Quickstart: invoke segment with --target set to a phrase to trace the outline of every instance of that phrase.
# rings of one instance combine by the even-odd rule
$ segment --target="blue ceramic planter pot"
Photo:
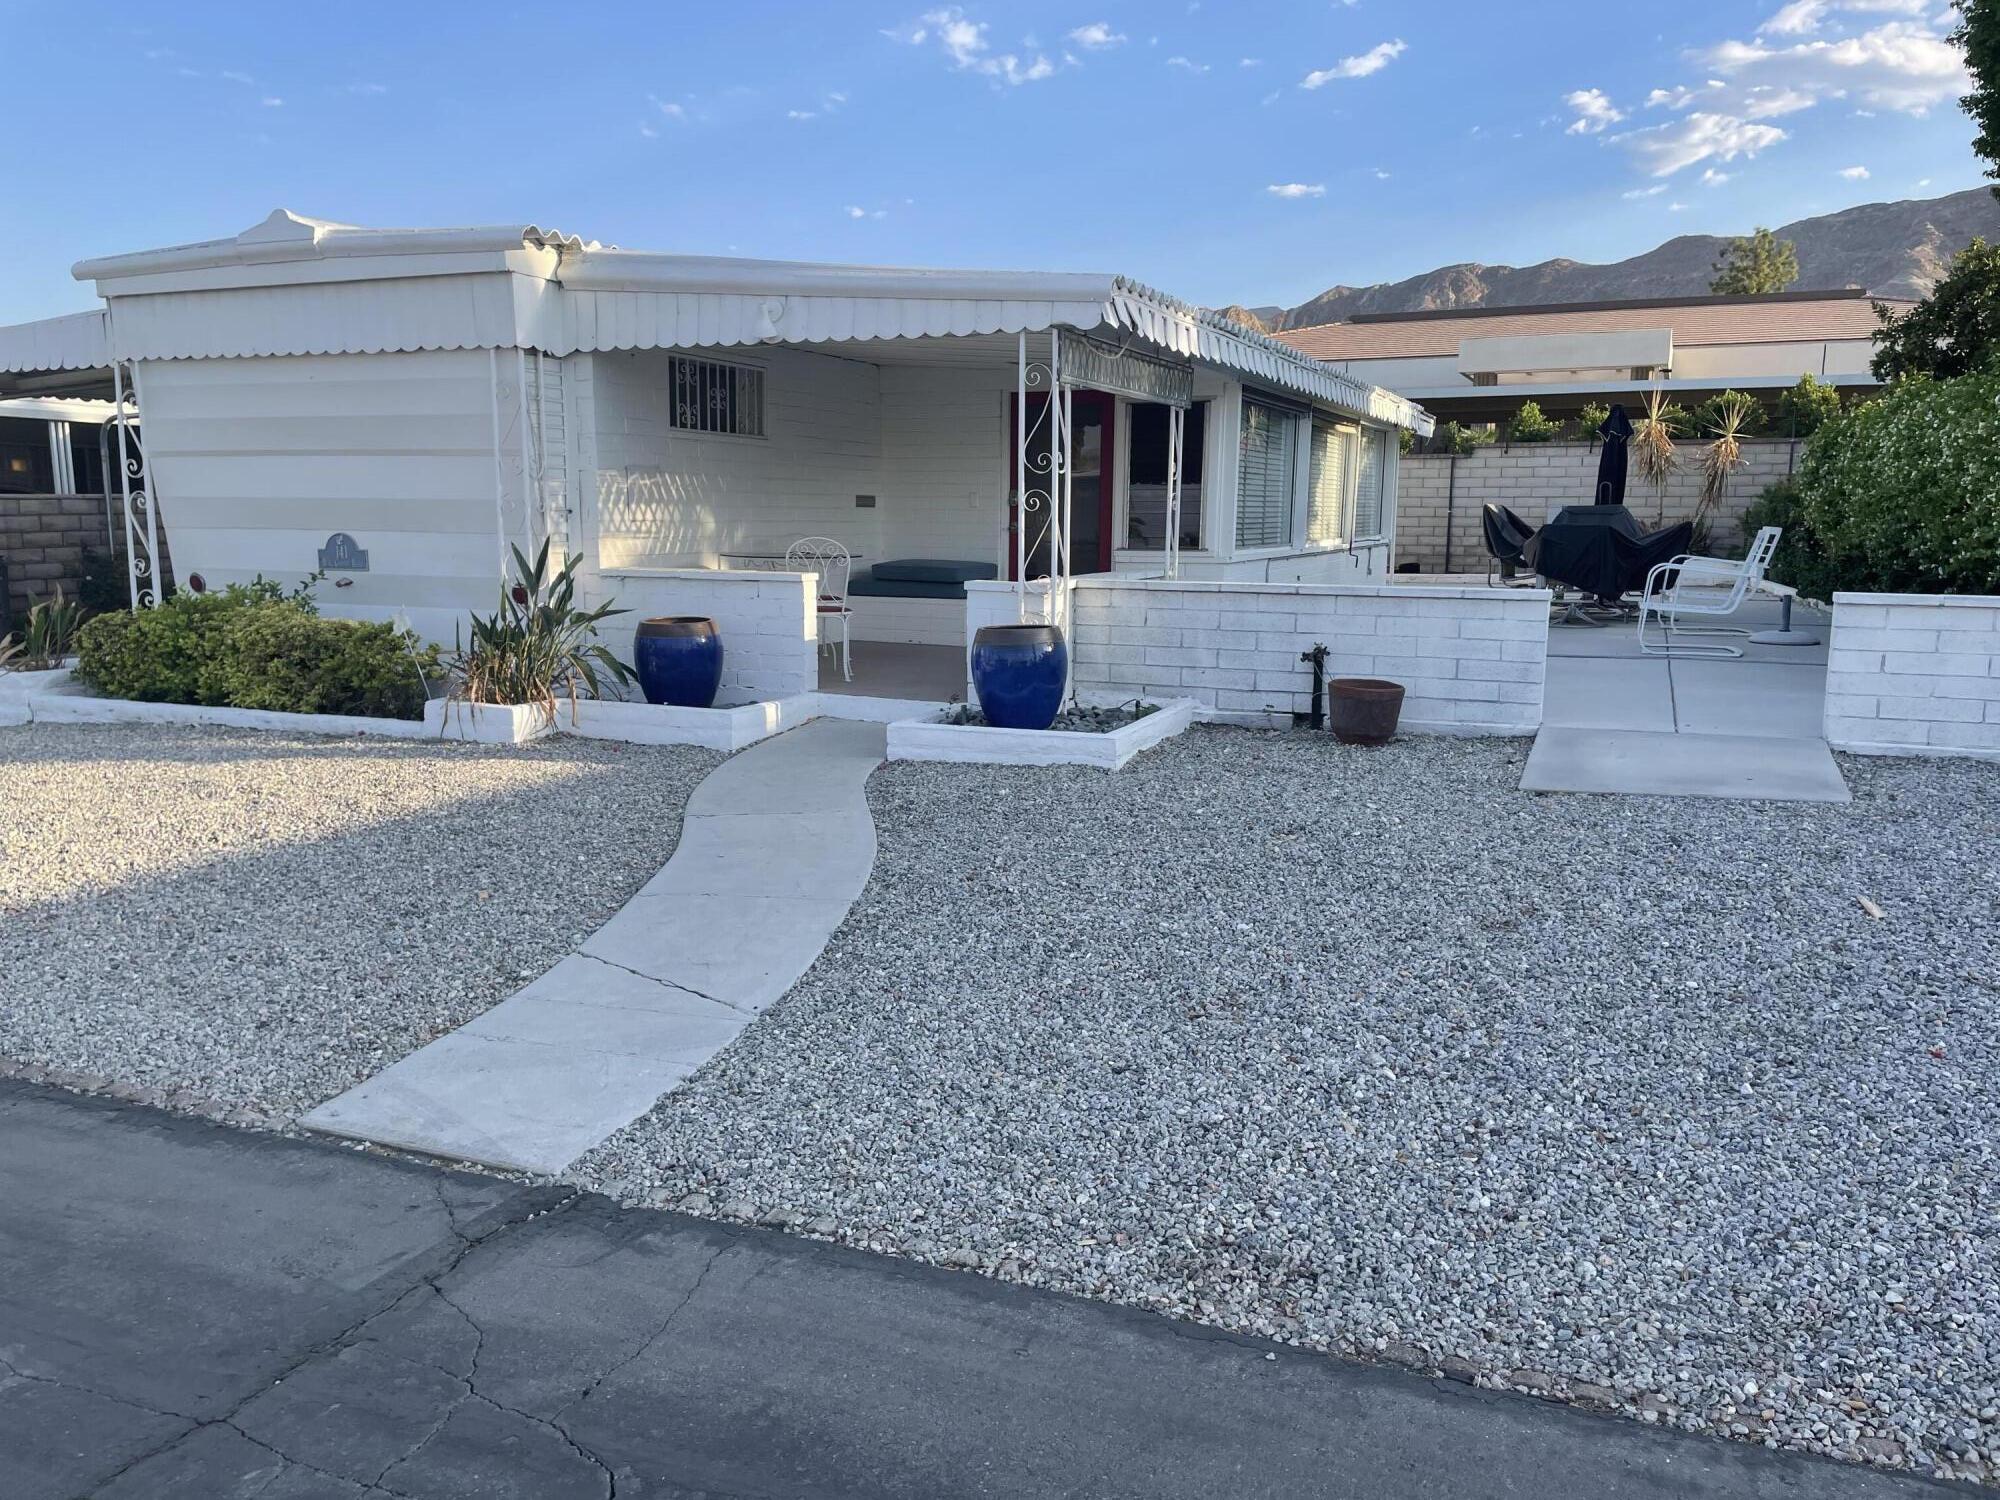
[[[1068,652],[1061,628],[1049,624],[989,625],[976,631],[970,659],[971,675],[981,711],[990,726],[1015,729],[1046,730],[1053,724],[1062,703],[1068,668]]]
[[[635,629],[634,666],[647,701],[652,704],[705,708],[712,706],[719,687],[723,662],[723,645],[714,620],[704,617],[670,617],[644,620]]]

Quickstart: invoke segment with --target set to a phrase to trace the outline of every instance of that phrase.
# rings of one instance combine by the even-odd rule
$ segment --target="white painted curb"
[[[1161,706],[1157,712],[1108,732],[1011,730],[941,723],[927,719],[900,720],[888,726],[887,759],[1014,765],[1078,764],[1109,770],[1120,769],[1139,753],[1183,732],[1195,719],[1200,705],[1191,700],[1178,700]]]

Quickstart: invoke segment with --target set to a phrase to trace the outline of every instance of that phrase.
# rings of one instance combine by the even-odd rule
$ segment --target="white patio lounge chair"
[[[1649,572],[1639,608],[1637,630],[1643,654],[1741,658],[1744,649],[1711,638],[1751,636],[1751,631],[1741,627],[1681,625],[1682,618],[1714,619],[1734,614],[1750,591],[1760,584],[1781,537],[1781,527],[1762,527],[1742,561],[1685,555],[1654,566]],[[1648,640],[1648,617],[1657,615],[1664,631],[1658,644]],[[1711,637],[1683,645],[1679,637]]]
[[[829,644],[829,635],[837,629],[844,681],[852,681],[850,628],[852,613],[848,600],[853,558],[840,541],[823,537],[807,537],[794,542],[785,552],[786,571],[816,573],[818,577],[817,597],[818,640],[823,647]]]

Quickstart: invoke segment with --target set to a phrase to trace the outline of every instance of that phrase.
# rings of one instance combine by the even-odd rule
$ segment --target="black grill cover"
[[[1628,509],[1621,505],[1568,506],[1532,537],[1523,550],[1525,559],[1538,575],[1610,600],[1642,587],[1651,566],[1685,553],[1692,544],[1693,523],[1685,522],[1646,534]]]

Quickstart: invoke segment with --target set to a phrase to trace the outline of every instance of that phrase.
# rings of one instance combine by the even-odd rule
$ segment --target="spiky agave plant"
[[[454,684],[447,703],[478,704],[530,704],[539,708],[547,724],[555,721],[559,698],[567,697],[573,712],[578,696],[601,697],[607,677],[623,687],[635,680],[635,673],[596,638],[598,624],[611,616],[628,612],[606,603],[588,611],[577,607],[575,573],[581,557],[571,558],[551,574],[548,545],[545,541],[532,563],[516,546],[512,551],[517,580],[502,590],[500,610],[491,616],[472,616],[468,635],[455,634],[454,649],[447,659]]]
[[[67,600],[59,583],[52,597],[32,605],[23,626],[19,647],[11,662],[13,669],[31,671],[55,668],[75,652],[77,635],[85,618],[85,612],[80,602]]]

